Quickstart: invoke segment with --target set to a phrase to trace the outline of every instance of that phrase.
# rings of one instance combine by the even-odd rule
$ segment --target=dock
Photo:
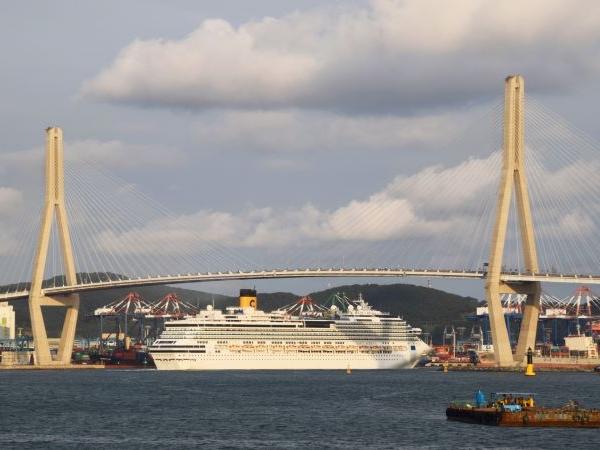
[[[68,370],[90,370],[105,369],[106,367],[105,365],[97,364],[72,364],[68,365],[0,365],[0,371],[5,370],[59,370],[63,371]]]

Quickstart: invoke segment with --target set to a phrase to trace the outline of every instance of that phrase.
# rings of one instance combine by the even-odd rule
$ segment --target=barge
[[[487,425],[514,427],[559,427],[582,428],[600,428],[600,410],[583,408],[575,401],[571,401],[562,407],[557,408],[541,407],[537,405],[533,393],[492,393],[490,402],[486,402],[484,393],[477,391],[474,402],[453,402],[446,410],[447,419],[462,422]]]

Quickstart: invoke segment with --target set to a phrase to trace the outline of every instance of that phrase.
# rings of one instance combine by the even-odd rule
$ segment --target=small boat
[[[562,407],[556,408],[538,406],[534,394],[525,392],[506,392],[492,393],[489,403],[485,398],[485,394],[480,390],[475,395],[474,401],[453,402],[446,410],[446,415],[448,420],[487,425],[521,427],[561,427],[584,428],[600,428],[600,410],[583,408],[577,402],[572,400]]]

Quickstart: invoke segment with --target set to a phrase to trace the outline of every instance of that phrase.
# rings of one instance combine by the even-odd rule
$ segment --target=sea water
[[[220,448],[235,449],[258,448],[297,448],[308,449],[335,448],[398,448],[431,449],[476,448],[600,449],[600,430],[584,429],[502,428],[446,421],[445,408],[454,399],[471,399],[478,388],[486,391],[533,391],[541,404],[558,407],[573,398],[588,407],[600,407],[600,375],[589,373],[540,373],[534,378],[515,373],[443,372],[425,369],[394,371],[303,371],[202,372],[162,372],[151,370],[0,371],[0,449],[63,448],[91,449],[110,448],[137,449]]]

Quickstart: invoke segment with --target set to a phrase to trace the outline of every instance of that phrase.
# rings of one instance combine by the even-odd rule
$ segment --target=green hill
[[[360,285],[356,284],[342,286],[309,294],[318,303],[324,304],[334,293],[343,293],[352,298],[357,298],[360,292],[368,303],[377,309],[403,317],[412,325],[432,334],[437,342],[444,326],[451,324],[456,326],[467,325],[464,316],[473,312],[478,303],[477,299],[465,297],[426,287],[404,284],[377,285],[373,284]],[[99,334],[99,320],[92,316],[94,310],[126,295],[130,289],[114,289],[110,290],[81,293],[81,306],[77,329],[77,336],[93,337]],[[166,286],[150,286],[135,289],[147,302],[151,302],[171,292],[175,293],[183,300],[194,305],[207,305],[213,301],[217,307],[237,305],[237,297],[226,296],[199,291]],[[269,311],[298,300],[299,296],[284,291],[274,293],[259,293],[259,308]],[[62,323],[63,309],[48,307],[46,317],[46,323],[50,336],[58,336]],[[22,327],[27,334],[30,327],[26,301],[12,301],[16,311],[18,327]],[[109,321],[104,330],[113,329],[114,325]]]
[[[357,298],[360,292],[368,303],[377,309],[402,317],[410,324],[432,334],[436,342],[440,340],[444,325],[468,326],[465,316],[473,313],[480,301],[471,297],[465,297],[426,287],[407,284],[396,284],[384,285],[370,284],[362,285],[356,284],[337,287],[309,294],[319,304],[325,303],[334,293],[343,293],[352,298]],[[290,303],[300,297],[285,293],[275,293],[273,294],[259,294],[259,307],[268,310]]]

